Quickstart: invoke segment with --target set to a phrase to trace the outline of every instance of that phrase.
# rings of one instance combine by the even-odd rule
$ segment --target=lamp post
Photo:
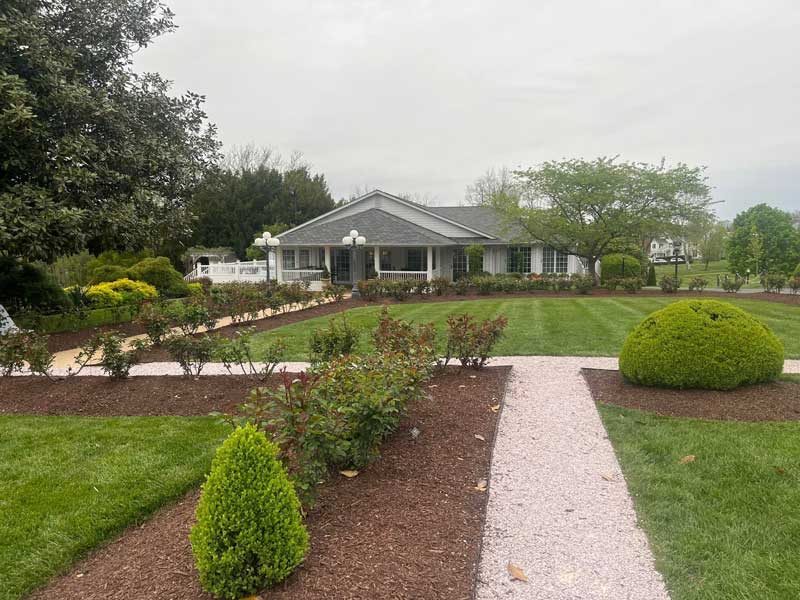
[[[274,253],[276,249],[280,244],[280,240],[272,236],[270,232],[265,232],[259,237],[255,238],[254,243],[255,246],[260,248],[265,252],[266,264],[266,272],[267,286],[271,286],[270,267],[270,254]]]
[[[682,244],[680,240],[673,240],[673,249],[674,247],[673,253],[675,264],[675,272],[674,279],[676,286],[678,279],[678,257],[680,248]]]
[[[356,230],[354,229],[349,232],[349,235],[343,237],[342,242],[345,247],[350,249],[350,268],[352,283],[352,290],[351,294],[354,299],[360,296],[357,286],[357,282],[355,274],[355,266],[356,252],[358,248],[362,248],[366,243],[366,238]]]

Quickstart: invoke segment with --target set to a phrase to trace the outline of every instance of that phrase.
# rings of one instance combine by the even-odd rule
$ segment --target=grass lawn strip
[[[496,296],[483,299],[454,302],[431,302],[403,303],[390,306],[392,316],[419,322],[434,321],[440,334],[440,350],[443,346],[448,315],[470,312],[480,319],[506,315],[509,321],[505,337],[494,347],[497,356],[524,355],[559,356],[614,356],[618,354],[629,331],[650,313],[682,298],[673,296],[629,296],[569,298],[515,297],[507,298]],[[727,296],[726,300],[751,313],[771,327],[785,345],[787,358],[800,358],[800,306]],[[279,335],[286,339],[288,348],[287,360],[307,360],[308,337],[315,328],[326,327],[329,316],[306,320],[256,335],[253,341],[257,352],[270,339]],[[359,350],[366,352],[372,347],[369,332],[376,326],[381,304],[346,311],[346,318],[363,332]]]
[[[209,466],[214,450],[229,431],[214,418],[113,418],[0,416],[0,600],[17,599],[69,566],[89,550],[112,538],[131,524],[143,519],[159,507],[176,499],[201,482]]]
[[[472,596],[487,492],[474,489],[479,481],[487,478],[497,415],[491,408],[502,400],[508,369],[488,369],[480,372],[454,371],[433,378],[427,385],[432,398],[411,404],[409,416],[382,447],[382,457],[353,479],[336,476],[322,487],[320,497],[307,519],[312,548],[303,566],[282,585],[263,594],[271,599],[394,598],[464,599]],[[60,597],[75,599],[171,598],[175,600],[210,598],[199,589],[187,536],[194,517],[195,493],[177,505],[166,509],[143,527],[132,528],[116,541],[75,566],[71,572],[32,596],[37,599]],[[422,432],[415,440],[409,433],[414,426]]]
[[[666,578],[673,600],[709,600],[723,598],[739,598],[749,600],[788,600],[796,598],[800,587],[800,511],[796,510],[800,503],[800,423],[709,421],[659,416],[642,411],[601,404],[599,409],[622,466],[635,503],[641,525],[647,532],[660,570]],[[683,458],[690,455],[696,456],[690,463]]]

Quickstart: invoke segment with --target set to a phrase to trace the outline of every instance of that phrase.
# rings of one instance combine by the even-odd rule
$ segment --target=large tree
[[[285,162],[270,150],[247,146],[233,149],[220,166],[204,183],[194,197],[191,207],[197,218],[193,240],[194,244],[204,246],[231,246],[240,258],[245,258],[247,249],[256,234],[262,231],[265,223],[273,223],[288,227],[293,227],[332,209],[334,204],[323,175],[311,173],[310,168],[298,154]]]
[[[169,83],[155,73],[135,74],[131,67],[133,53],[174,28],[171,11],[157,0],[3,0],[0,10],[0,254],[44,261],[88,248],[93,251],[110,249],[131,250],[158,246],[166,239],[187,238],[192,220],[186,204],[218,151],[214,128],[206,123],[202,97],[191,92],[176,98],[169,94]]]
[[[504,215],[510,229],[521,232],[520,239],[537,239],[562,252],[577,255],[583,261],[591,275],[596,276],[595,263],[604,255],[618,248],[639,243],[641,239],[654,232],[663,235],[679,232],[687,222],[701,218],[709,212],[709,191],[702,168],[695,168],[680,164],[674,167],[617,161],[613,158],[600,158],[590,161],[578,159],[544,163],[537,167],[513,172],[522,190],[519,195],[497,194],[491,203]]]
[[[800,232],[794,227],[791,214],[765,204],[758,204],[738,214],[734,219],[732,231],[727,243],[728,257],[732,269],[739,273],[744,273],[749,269],[754,272],[773,271],[788,273],[793,272],[800,261]]]

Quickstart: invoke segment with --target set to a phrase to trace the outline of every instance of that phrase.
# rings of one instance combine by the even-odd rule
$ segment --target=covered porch
[[[351,285],[355,281],[366,279],[405,280],[423,281],[443,276],[442,257],[446,252],[445,248],[430,246],[396,246],[388,247],[367,244],[363,247],[352,250],[347,248],[331,246],[313,247],[296,246],[292,247],[282,247],[279,252],[278,279],[283,282],[291,282],[296,281],[309,282],[313,290],[321,282],[326,268],[334,284]]]

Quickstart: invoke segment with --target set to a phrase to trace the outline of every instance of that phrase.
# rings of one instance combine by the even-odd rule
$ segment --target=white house
[[[279,235],[280,245],[277,249],[277,279],[282,282],[309,281],[315,288],[326,266],[335,283],[346,284],[365,278],[428,280],[438,276],[453,280],[466,273],[469,267],[465,248],[472,243],[485,246],[481,270],[494,274],[513,271],[523,273],[584,273],[584,267],[576,256],[562,253],[538,242],[518,243],[492,208],[475,206],[423,206],[379,190],[375,190]],[[367,239],[365,245],[354,252],[343,246],[342,238],[354,229]]]

